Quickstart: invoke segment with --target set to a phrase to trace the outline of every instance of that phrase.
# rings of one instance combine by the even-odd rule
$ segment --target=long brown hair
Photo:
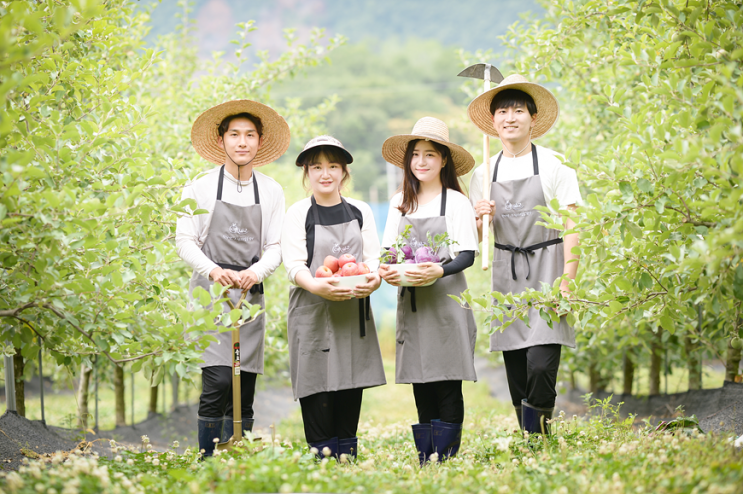
[[[402,199],[401,203],[397,208],[402,214],[409,214],[415,212],[418,206],[418,200],[417,198],[420,187],[420,182],[412,171],[411,164],[415,145],[421,139],[409,141],[406,151],[403,163],[403,179],[400,189],[402,192]],[[440,178],[443,186],[461,193],[462,192],[450,151],[448,147],[433,141],[429,141],[442,156],[442,160],[445,164],[440,171]]]

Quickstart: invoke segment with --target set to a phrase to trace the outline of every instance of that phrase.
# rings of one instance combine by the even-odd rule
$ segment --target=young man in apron
[[[184,188],[183,198],[195,199],[198,209],[205,209],[209,213],[178,218],[176,234],[176,246],[179,256],[194,269],[189,288],[189,297],[197,286],[208,291],[214,282],[230,288],[229,297],[235,305],[244,290],[248,290],[247,303],[264,307],[263,282],[281,263],[280,236],[284,213],[283,189],[278,183],[254,169],[277,160],[289,147],[290,131],[284,119],[268,106],[249,100],[236,100],[218,105],[201,114],[193,124],[191,136],[194,148],[203,158],[219,166],[202,174]],[[216,340],[203,349],[202,388],[198,413],[198,436],[200,449],[205,456],[212,456],[215,442],[226,442],[233,434],[232,364],[233,358],[230,332],[212,332]],[[261,315],[240,328],[240,362],[242,430],[252,430],[256,375],[263,372],[265,317]],[[223,311],[227,312],[231,309],[225,302]]]
[[[484,177],[484,165],[475,169],[470,184],[470,195],[478,220],[478,230],[482,236],[482,215],[490,214],[494,243],[492,269],[492,290],[504,293],[521,293],[527,288],[540,289],[542,282],[550,284],[565,274],[574,280],[578,266],[578,256],[571,251],[578,245],[578,234],[560,236],[559,231],[538,225],[540,215],[535,206],[545,206],[557,197],[561,208],[575,208],[581,197],[575,171],[562,163],[553,150],[532,144],[532,140],[541,137],[555,124],[559,110],[557,101],[549,90],[518,75],[511,75],[494,88],[475,98],[468,107],[468,116],[483,132],[501,140],[503,150],[491,159],[492,176]],[[529,326],[518,320],[501,332],[494,320],[490,350],[503,352],[510,392],[521,428],[530,432],[549,432],[547,421],[551,418],[556,396],[556,382],[562,346],[575,347],[575,336],[564,316],[551,329],[535,310],[529,310]],[[483,180],[491,180],[490,198],[483,198]],[[563,296],[569,297],[569,281],[563,280],[560,286]],[[568,218],[565,229],[573,229],[574,223]]]

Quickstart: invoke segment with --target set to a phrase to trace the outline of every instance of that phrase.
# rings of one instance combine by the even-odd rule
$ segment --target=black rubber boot
[[[340,460],[340,456],[344,454],[346,455],[348,461],[352,461],[356,459],[358,450],[358,440],[357,437],[338,439],[338,457]]]
[[[439,420],[432,420],[431,424],[432,428],[432,438],[434,450],[438,455],[438,461],[442,462],[451,457],[455,456],[459,449],[461,442],[462,424],[456,424],[443,422]]]
[[[213,418],[197,416],[198,432],[199,451],[203,451],[203,458],[213,456],[215,445],[214,439],[221,440],[224,421],[224,417]]]
[[[228,441],[232,437],[234,433],[234,420],[232,416],[225,416],[223,430],[220,442],[224,443]],[[243,419],[242,424],[243,431],[252,431],[254,419]]]
[[[330,454],[328,458],[338,458],[339,443],[338,439],[339,438],[335,437],[324,441],[320,441],[312,443],[308,443],[311,449],[313,447],[317,449],[318,453],[317,452],[316,456],[319,461],[326,457],[323,453],[323,449],[326,447],[330,449]]]
[[[431,424],[422,424],[420,423],[412,425],[414,440],[418,454],[420,465],[423,466],[428,460],[433,451],[432,432],[432,428]]]
[[[524,399],[522,402],[522,419],[523,429],[531,433],[545,434],[550,435],[550,430],[548,422],[551,419],[554,408],[540,408],[531,405]]]

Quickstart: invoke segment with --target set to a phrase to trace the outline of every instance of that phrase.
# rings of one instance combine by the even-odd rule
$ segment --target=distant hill
[[[215,51],[230,49],[229,41],[234,35],[234,24],[253,19],[259,28],[253,41],[257,49],[266,49],[273,54],[283,49],[282,29],[296,28],[301,37],[313,27],[324,27],[330,34],[343,33],[352,44],[369,37],[384,40],[394,37],[404,41],[410,37],[436,40],[443,45],[461,47],[471,51],[490,48],[497,49],[500,45],[498,38],[520,15],[529,11],[538,16],[542,10],[536,0],[468,0],[457,2],[440,0],[283,0],[264,2],[237,0],[193,0],[191,17],[196,19],[199,33],[199,44],[205,54]],[[176,0],[162,0],[154,8],[151,37],[170,32],[177,26],[180,9]]]

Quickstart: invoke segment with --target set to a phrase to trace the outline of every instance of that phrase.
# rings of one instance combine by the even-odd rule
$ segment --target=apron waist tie
[[[515,269],[515,253],[521,253],[525,255],[527,264],[527,274],[526,279],[529,279],[530,271],[529,254],[534,254],[534,251],[553,245],[559,244],[563,242],[563,238],[556,238],[551,240],[535,244],[524,248],[511,245],[506,245],[494,243],[495,247],[502,250],[507,250],[511,252],[511,260],[512,276],[513,280],[517,280]]]
[[[366,337],[366,321],[370,321],[370,299],[371,298],[367,297],[359,300],[359,319],[360,337]]]
[[[416,302],[415,291],[415,287],[402,287],[402,290],[401,295],[404,297],[406,289],[410,294],[411,298],[411,308],[412,312],[417,312]]]

